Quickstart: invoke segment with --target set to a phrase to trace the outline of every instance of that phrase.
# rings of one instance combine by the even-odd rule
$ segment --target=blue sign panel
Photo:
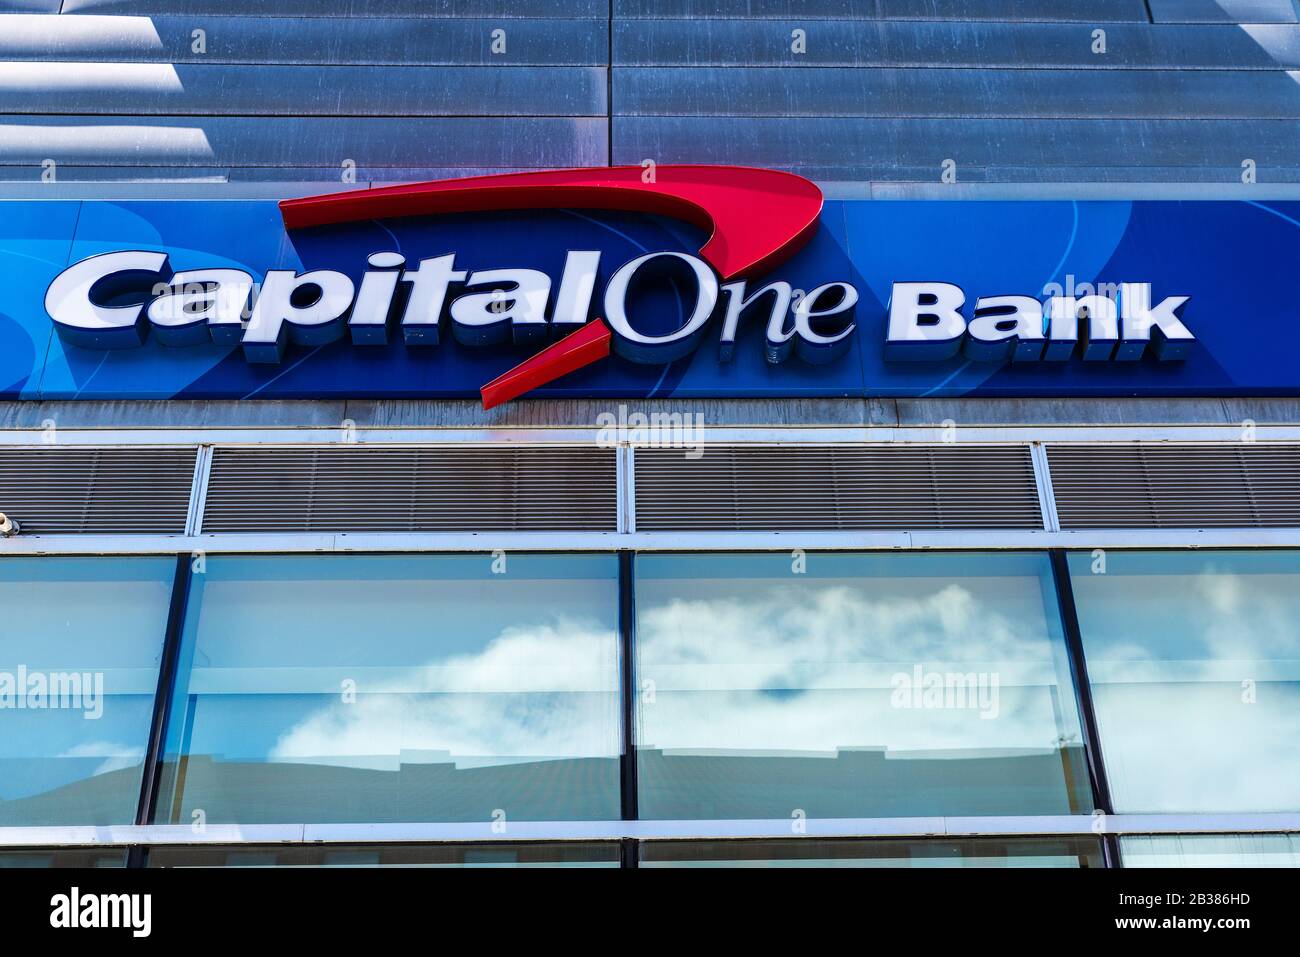
[[[668,358],[616,334],[612,352],[528,393],[540,397],[677,398],[697,397],[1275,395],[1300,393],[1300,313],[1288,283],[1300,262],[1300,204],[1241,202],[828,202],[812,239],[795,256],[738,292],[719,279],[716,304],[706,302],[689,267],[625,272],[627,318],[639,334],[671,340],[704,301],[711,318]],[[479,397],[481,387],[580,326],[559,323],[560,285],[571,252],[600,253],[585,318],[606,317],[607,293],[628,263],[661,251],[696,254],[709,236],[686,222],[641,213],[556,209],[405,218],[286,230],[277,203],[260,201],[80,202],[37,201],[0,203],[0,397],[26,399]],[[240,269],[258,287],[274,272],[287,282],[308,272],[338,273],[349,278],[348,303],[360,300],[364,275],[404,261],[406,269],[446,256],[456,275],[508,270],[542,276],[528,314],[526,288],[488,292],[477,313],[454,301],[476,290],[462,280],[453,281],[431,328],[400,327],[380,309],[376,326],[349,325],[300,326],[254,352],[243,325],[186,333],[178,321],[169,345],[145,319],[160,281],[191,270]],[[140,321],[124,328],[127,347],[95,348],[96,335],[57,328],[47,309],[47,290],[64,275],[59,300],[74,324],[95,309],[126,309]],[[166,254],[166,270],[79,284],[69,268],[88,259],[126,251]],[[816,301],[789,348],[773,342],[773,328],[791,329],[801,300],[827,284],[846,284],[857,301],[819,320]],[[1128,341],[1141,321],[1107,315],[1099,299],[1146,289],[1148,339]],[[779,280],[793,291],[788,311],[774,292],[738,314],[733,344],[726,333],[728,303]],[[493,295],[511,322],[492,323]],[[910,290],[913,322],[906,324],[903,290]],[[290,310],[312,308],[296,289]],[[1065,321],[1078,326],[1077,342],[1065,336]],[[848,297],[843,286],[820,305]]]

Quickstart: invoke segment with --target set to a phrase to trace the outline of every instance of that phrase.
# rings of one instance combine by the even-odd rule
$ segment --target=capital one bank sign
[[[805,290],[769,275],[803,248],[817,231],[824,200],[819,189],[806,179],[785,172],[718,166],[659,166],[650,177],[640,166],[488,176],[311,197],[279,204],[287,232],[398,218],[563,208],[629,211],[683,219],[713,231],[698,253],[664,248],[611,264],[602,249],[567,249],[559,275],[495,262],[466,261],[454,249],[423,258],[391,249],[357,250],[366,263],[358,281],[338,269],[266,270],[260,285],[250,272],[225,266],[173,269],[168,252],[126,248],[81,259],[57,275],[47,289],[44,306],[65,344],[99,350],[139,347],[149,338],[178,349],[210,342],[240,348],[248,363],[278,365],[291,344],[320,347],[346,338],[359,347],[438,346],[446,334],[465,347],[535,347],[537,353],[481,388],[484,406],[496,405],[614,353],[637,364],[664,365],[692,353],[713,331],[719,363],[732,361],[742,324],[763,323],[765,362],[825,364],[842,356],[858,329],[859,289],[844,276],[825,276]],[[895,281],[886,306],[885,357],[896,361],[935,361],[957,354],[981,363],[1086,360],[1182,359],[1195,339],[1179,315],[1189,298],[1177,295],[1154,302],[1147,282],[1120,283],[1117,295],[1039,298],[1022,292],[971,298],[958,285],[937,281]],[[681,296],[680,322],[666,330],[649,321],[638,291],[668,279]]]

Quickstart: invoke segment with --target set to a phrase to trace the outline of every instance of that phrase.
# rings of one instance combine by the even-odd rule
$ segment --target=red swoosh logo
[[[644,181],[649,171],[637,165],[481,176],[323,195],[283,201],[279,206],[287,229],[370,220],[467,212],[524,209],[584,208],[642,212],[682,219],[712,232],[699,254],[725,281],[756,276],[776,266],[797,252],[814,235],[823,200],[819,187],[802,177],[786,172],[743,167],[695,165],[660,165],[653,168],[654,182]],[[610,332],[599,318],[488,384],[481,392],[487,409],[609,354]],[[597,325],[604,333],[590,331]]]

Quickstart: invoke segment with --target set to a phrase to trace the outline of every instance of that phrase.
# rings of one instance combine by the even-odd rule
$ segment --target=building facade
[[[51,866],[366,865],[1296,866],[1300,856],[1300,329],[1290,280],[1300,256],[1300,19],[1292,0],[1046,0],[759,3],[629,0],[209,3],[204,0],[17,0],[0,19],[0,864]]]

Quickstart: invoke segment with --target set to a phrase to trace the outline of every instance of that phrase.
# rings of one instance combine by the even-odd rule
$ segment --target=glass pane
[[[22,850],[12,849],[0,851],[0,868],[120,868],[126,865],[126,852],[121,848],[30,848]]]
[[[1085,552],[1070,555],[1070,565],[1104,759],[1117,812],[1211,812],[1292,811],[1300,808],[1300,634],[1300,552],[1252,551],[1108,552],[1102,561]]]
[[[620,851],[618,844],[606,843],[579,844],[530,842],[525,844],[417,845],[338,845],[241,847],[237,846],[160,847],[149,850],[149,867],[519,867],[619,867]]]
[[[1127,868],[1162,867],[1300,867],[1300,834],[1239,834],[1235,835],[1181,835],[1127,836],[1120,839],[1122,865]]]
[[[641,817],[703,819],[1080,813],[1092,808],[1074,697],[1048,560],[1037,554],[807,554],[805,562],[786,554],[651,555],[637,557],[638,761]]]
[[[208,822],[372,822],[606,819],[618,817],[620,735],[616,557],[610,556],[388,556],[212,557],[195,581],[186,627],[157,820],[190,823],[200,816]]]
[[[171,558],[0,558],[0,602],[4,623],[0,638],[0,826],[134,824],[141,788],[141,769],[149,735],[175,566]]]
[[[879,839],[816,840],[812,839],[707,841],[701,842],[642,842],[640,862],[642,867],[885,867],[928,868],[997,867],[1102,867],[1099,841],[1082,838],[1022,838],[1006,839],[980,838],[960,841]]]

